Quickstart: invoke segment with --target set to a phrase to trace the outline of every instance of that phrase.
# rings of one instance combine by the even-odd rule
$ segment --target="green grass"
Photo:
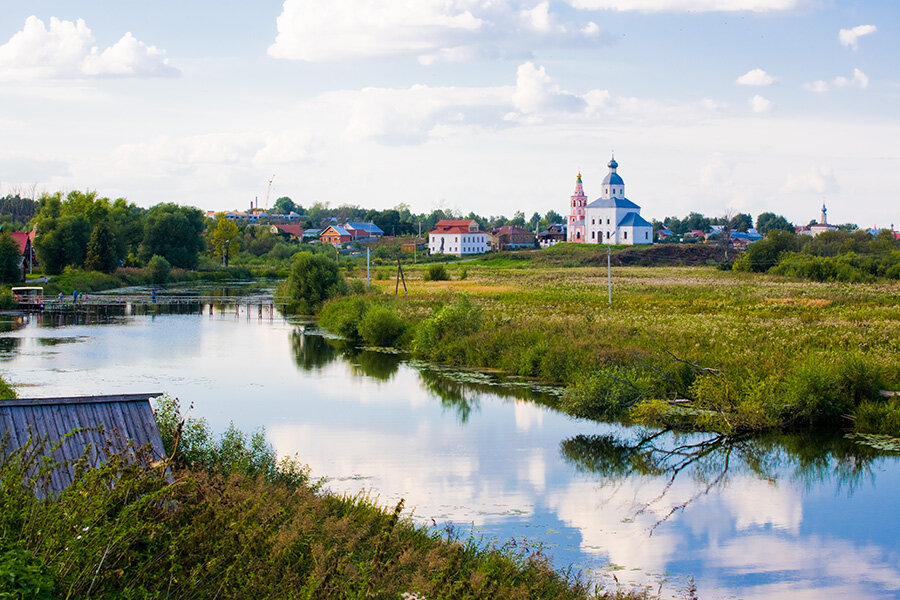
[[[499,257],[468,263],[467,280],[423,282],[421,269],[407,268],[410,296],[394,297],[391,282],[374,282],[387,294],[377,302],[390,306],[411,329],[397,344],[425,359],[459,366],[493,368],[568,386],[560,407],[573,414],[595,418],[619,418],[672,427],[735,432],[780,428],[850,428],[858,406],[883,403],[879,389],[900,390],[900,284],[889,282],[865,284],[798,282],[774,276],[716,270],[712,267],[614,267],[613,304],[607,304],[605,269],[540,265]],[[422,329],[433,329],[443,311],[464,294],[480,315],[478,328],[420,342]],[[868,410],[867,431],[880,429]]]

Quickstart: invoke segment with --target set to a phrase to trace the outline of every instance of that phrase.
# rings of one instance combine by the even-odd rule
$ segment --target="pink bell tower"
[[[573,194],[570,198],[570,213],[567,225],[567,241],[585,243],[585,208],[588,200],[583,190],[581,173],[578,173],[576,180],[575,190]]]

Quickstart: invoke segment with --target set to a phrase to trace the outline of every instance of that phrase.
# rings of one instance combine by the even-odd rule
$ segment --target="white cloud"
[[[850,47],[854,49],[858,49],[858,38],[874,33],[878,30],[875,25],[861,25],[851,28],[853,29],[840,29],[838,36],[839,42],[844,46]]]
[[[767,113],[774,109],[774,104],[775,103],[758,94],[749,99],[752,112],[757,113]]]
[[[853,76],[849,78],[841,76],[837,77],[833,80],[833,85],[836,87],[857,87],[861,89],[866,89],[869,84],[869,78],[857,68],[855,68]]]
[[[584,99],[560,89],[547,74],[543,66],[537,67],[531,62],[526,62],[518,67],[516,89],[512,97],[515,108],[521,112],[527,114],[542,112],[564,110],[578,110],[587,107]]]
[[[579,9],[654,12],[761,12],[784,11],[798,8],[806,4],[805,0],[568,0],[571,5]]]
[[[740,76],[736,81],[737,84],[749,86],[768,86],[774,83],[775,79],[765,71],[759,68],[755,68]]]
[[[869,84],[869,78],[863,72],[856,68],[852,77],[839,76],[833,79],[830,83],[823,80],[819,80],[807,83],[803,86],[806,90],[819,93],[827,92],[832,88],[856,87],[860,89],[866,89]]]
[[[727,105],[723,103],[718,102],[713,99],[709,98],[702,98],[699,105],[708,111],[712,112],[716,112],[724,109]]]
[[[63,79],[94,77],[156,77],[177,76],[180,72],[170,65],[163,51],[139,41],[129,31],[117,43],[101,51],[84,20],[68,21],[51,17],[49,29],[41,19],[31,16],[26,19],[23,29],[14,34],[7,43],[0,47],[0,80]]]
[[[828,192],[838,191],[840,188],[835,177],[833,169],[823,166],[810,168],[807,172],[799,174],[788,173],[786,181],[781,190],[782,193],[807,193],[822,194]]]
[[[439,61],[462,61],[484,56],[531,56],[535,47],[541,44],[567,45],[598,37],[599,28],[595,23],[584,27],[561,22],[548,1],[535,4],[521,0],[499,0],[488,2],[473,0],[423,0],[401,3],[390,0],[351,0],[341,3],[323,4],[315,0],[284,0],[282,13],[277,19],[278,35],[267,51],[273,57],[311,62],[411,55],[418,57],[420,64],[429,65]]]

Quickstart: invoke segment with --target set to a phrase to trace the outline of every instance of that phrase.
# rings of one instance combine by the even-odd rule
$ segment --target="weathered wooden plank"
[[[161,396],[163,392],[153,392],[155,393],[135,394],[126,394],[91,396],[61,397],[35,398],[23,398],[8,400],[0,400],[0,405],[12,407],[19,406],[35,406],[59,404],[67,405],[72,404],[90,404],[111,402],[137,402],[146,401],[150,398]]]
[[[50,474],[50,493],[61,491],[71,484],[74,474],[73,463],[83,456],[85,448],[91,447],[89,454],[93,466],[102,463],[107,457],[107,449],[114,452],[124,451],[131,439],[136,447],[150,444],[159,457],[163,456],[162,442],[148,399],[161,394],[131,394],[124,395],[53,399],[22,399],[12,402],[0,402],[0,437],[9,431],[9,446],[1,451],[9,452],[24,445],[32,434],[36,440],[46,436],[48,445],[45,454],[74,428],[81,431],[70,436],[57,450],[54,457],[62,466]]]

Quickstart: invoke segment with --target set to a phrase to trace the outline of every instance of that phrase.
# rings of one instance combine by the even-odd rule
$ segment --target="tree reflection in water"
[[[472,413],[479,411],[481,394],[490,394],[496,397],[518,401],[529,401],[552,407],[556,406],[561,388],[549,386],[542,386],[529,381],[513,380],[499,375],[469,370],[462,370],[422,363],[411,362],[417,368],[420,381],[425,389],[439,398],[443,406],[456,412],[460,423],[466,423]]]
[[[311,334],[299,329],[291,331],[291,343],[295,361],[298,366],[305,371],[310,371],[322,369],[337,358],[338,353],[325,337],[319,334]]]
[[[291,341],[296,364],[305,371],[320,370],[340,357],[350,365],[354,375],[371,377],[380,381],[387,381],[398,371],[401,358],[396,354],[357,348],[343,340],[325,337],[318,333],[295,329],[291,334]]]
[[[824,435],[807,432],[789,434],[783,433],[754,436],[731,436],[719,434],[679,434],[664,430],[655,432],[643,430],[636,436],[611,434],[574,436],[561,442],[561,454],[581,472],[594,473],[612,482],[632,476],[651,476],[665,479],[662,491],[637,511],[642,513],[664,498],[679,477],[690,477],[698,484],[697,491],[686,500],[675,505],[655,524],[654,528],[715,488],[726,486],[729,476],[751,474],[762,480],[773,482],[780,477],[786,477],[807,487],[825,480],[831,480],[851,494],[863,481],[874,479],[873,462],[889,453],[856,442],[841,434]]]

